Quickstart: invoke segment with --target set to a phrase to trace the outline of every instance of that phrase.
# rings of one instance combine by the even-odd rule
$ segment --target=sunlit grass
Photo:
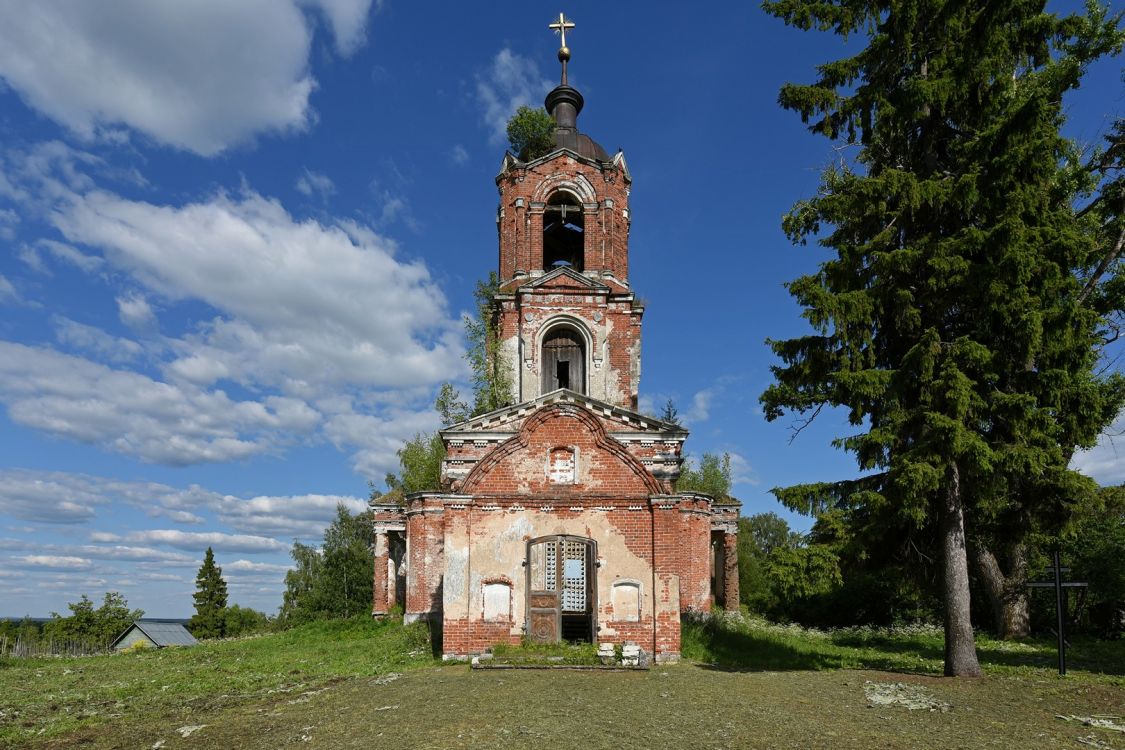
[[[8,659],[0,662],[0,743],[18,744],[21,738],[62,734],[87,724],[140,716],[173,718],[281,693],[300,693],[339,678],[373,676],[432,662],[428,631],[422,623],[410,626],[358,617],[351,620],[314,623],[278,633],[205,643],[192,647],[131,650],[127,653],[75,658]]]

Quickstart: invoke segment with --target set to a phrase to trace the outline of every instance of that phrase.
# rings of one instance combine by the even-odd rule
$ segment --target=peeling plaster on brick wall
[[[496,545],[496,538],[513,534],[512,510],[483,511],[475,506],[464,511],[472,520],[464,526],[472,529],[468,539],[470,550],[469,585],[463,588],[467,600],[450,601],[447,581],[446,611],[443,628],[445,652],[453,654],[479,653],[497,642],[517,642],[522,635],[526,612],[526,541],[543,536],[572,535],[593,539],[597,545],[597,556],[603,563],[596,571],[597,621],[600,626],[599,641],[616,643],[640,638],[641,644],[652,642],[654,604],[651,586],[641,585],[641,619],[637,621],[615,621],[612,606],[613,583],[621,579],[652,581],[651,555],[637,556],[623,533],[605,520],[606,516],[632,513],[624,508],[608,511],[585,510],[581,512],[559,509],[548,511],[525,511],[520,514],[519,528],[527,532],[518,544]],[[485,639],[496,635],[495,623],[483,621],[483,583],[505,576],[513,581],[513,619],[500,641]]]
[[[508,357],[517,397],[524,402],[540,395],[542,381],[540,344],[544,328],[552,316],[563,313],[573,316],[591,337],[586,353],[587,394],[620,406],[635,407],[638,393],[640,320],[644,310],[636,305],[628,283],[629,180],[624,169],[616,163],[602,164],[561,152],[542,161],[512,166],[496,178],[501,198],[498,213],[499,273],[505,294],[496,307],[502,349]],[[551,269],[544,269],[542,236],[545,205],[556,190],[565,190],[584,205],[584,262],[581,280],[565,273],[551,278]]]
[[[420,585],[440,594],[444,654],[476,654],[499,642],[518,642],[523,633],[526,615],[526,542],[545,535],[568,534],[595,540],[601,567],[596,570],[598,641],[617,643],[636,641],[663,661],[678,658],[681,612],[706,609],[711,603],[711,536],[713,524],[731,525],[737,517],[736,506],[713,506],[709,498],[691,493],[673,495],[645,469],[641,456],[651,461],[668,451],[677,459],[683,433],[644,432],[641,419],[606,416],[571,401],[528,406],[525,415],[504,422],[503,414],[482,419],[485,438],[475,440],[472,431],[443,433],[452,455],[478,457],[461,494],[411,496],[407,513],[411,586]],[[484,583],[505,578],[513,582],[510,621],[484,620]],[[616,619],[611,593],[614,581],[640,581],[640,620]],[[562,445],[576,451],[577,471],[574,484],[551,484],[548,471],[548,454]],[[505,440],[495,430],[501,424],[520,431]],[[606,427],[621,428],[623,442],[607,435]],[[415,544],[433,545],[427,555],[415,548]],[[414,603],[407,611],[422,610]]]
[[[671,495],[671,483],[679,474],[686,431],[635,413],[641,373],[641,323],[644,311],[628,283],[629,194],[631,181],[622,156],[602,164],[562,150],[526,165],[507,158],[496,181],[501,198],[497,216],[501,289],[493,308],[502,355],[509,363],[517,403],[444,430],[443,488],[459,494],[421,494],[410,497],[403,518],[406,528],[407,617],[440,617],[445,655],[476,654],[499,642],[519,642],[526,622],[527,541],[544,536],[571,535],[594,540],[597,552],[595,614],[600,642],[635,641],[662,662],[679,658],[681,613],[706,608],[711,604],[712,533],[730,534],[738,511],[690,493]],[[543,219],[554,191],[566,190],[583,209],[583,270],[543,267]],[[563,322],[580,334],[586,353],[584,396],[564,390],[542,395],[542,345],[545,334]],[[505,616],[502,602],[493,601],[485,621],[485,584],[511,584],[511,611]],[[573,455],[573,472],[559,470],[551,479],[549,455],[562,449]],[[621,580],[636,588],[618,601],[630,612],[614,612],[613,585]],[[729,566],[734,536],[723,536],[724,566]]]

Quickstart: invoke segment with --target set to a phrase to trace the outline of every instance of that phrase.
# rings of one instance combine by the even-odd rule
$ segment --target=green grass
[[[525,642],[518,645],[498,644],[492,648],[493,659],[490,664],[531,665],[597,665],[601,663],[598,658],[596,645],[587,643],[581,644],[564,643],[548,644]]]
[[[37,747],[226,747],[251,748],[305,747],[518,748],[543,746],[597,748],[702,747],[916,748],[991,747],[1050,748],[1087,746],[1125,750],[1125,735],[1057,717],[1125,714],[1125,643],[1077,642],[1071,678],[1056,677],[1051,643],[977,642],[986,677],[978,681],[941,679],[941,631],[925,627],[885,630],[861,628],[824,632],[751,620],[685,623],[683,638],[684,664],[637,672],[550,670],[470,671],[466,665],[436,666],[424,627],[360,620],[306,625],[291,631],[197,646],[99,657],[13,660],[0,663],[0,746]],[[873,704],[868,691],[896,692],[899,682],[950,710],[933,712]],[[507,658],[588,658],[593,647],[508,647]],[[180,728],[202,727],[185,739]]]
[[[206,643],[191,648],[142,649],[120,654],[73,658],[9,659],[0,661],[0,744],[16,745],[35,737],[52,737],[84,727],[112,721],[187,721],[195,714],[280,695],[297,695],[341,679],[377,675],[433,662],[425,625],[408,626],[360,618],[352,620],[309,624],[282,633]]]
[[[735,618],[717,617],[685,622],[682,635],[682,653],[685,659],[732,668],[767,670],[871,669],[941,676],[943,668],[943,633],[939,627],[920,625],[891,629],[859,627],[827,631],[771,623],[752,617]],[[986,673],[1030,676],[1055,674],[1057,669],[1055,640],[1002,641],[978,634],[976,641],[979,659]],[[1125,643],[1102,641],[1087,637],[1073,638],[1068,652],[1068,672],[1079,679],[1106,682],[1125,687]]]

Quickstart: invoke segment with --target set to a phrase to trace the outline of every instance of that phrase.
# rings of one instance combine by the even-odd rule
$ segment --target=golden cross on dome
[[[566,30],[575,28],[575,24],[571,21],[565,19],[564,15],[560,12],[557,22],[549,24],[549,28],[553,29],[558,34],[561,36],[561,47],[566,49]]]

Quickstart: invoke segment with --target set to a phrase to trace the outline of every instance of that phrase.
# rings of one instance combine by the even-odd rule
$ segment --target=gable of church
[[[524,423],[518,433],[485,455],[463,481],[453,486],[455,490],[466,494],[487,495],[585,496],[646,497],[666,490],[647,468],[620,443],[608,436],[602,423],[583,407],[567,404],[554,404],[540,409]]]

